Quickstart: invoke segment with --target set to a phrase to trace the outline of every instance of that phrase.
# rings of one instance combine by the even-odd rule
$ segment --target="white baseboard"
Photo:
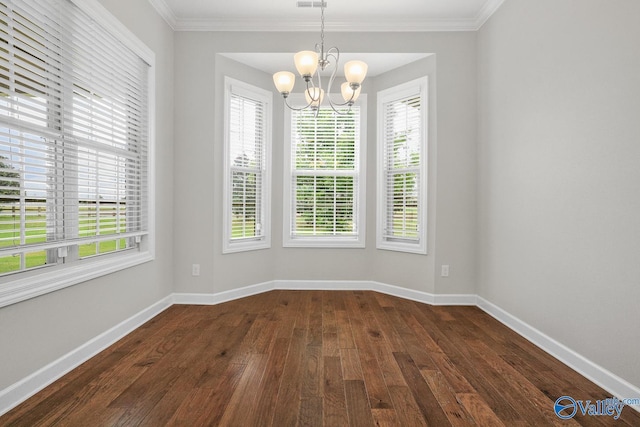
[[[439,305],[462,306],[477,306],[477,295],[473,294],[435,294],[434,297],[434,301],[433,305]]]
[[[474,306],[476,305],[476,295],[466,294],[434,294],[400,287],[378,282],[370,282],[372,286],[368,289],[379,292],[431,305],[460,305],[465,306],[469,305]]]
[[[379,292],[398,297],[432,305],[476,305],[476,295],[450,294],[452,295],[438,295],[426,292],[396,286],[374,281],[317,281],[295,280],[278,280],[274,282],[274,289],[307,290],[366,290]]]
[[[570,367],[588,379],[609,392],[614,396],[620,399],[631,398],[640,398],[640,389],[632,384],[593,362],[571,349],[502,309],[496,305],[477,295],[477,306],[484,311],[514,331],[546,352]],[[640,411],[640,405],[632,405],[633,409]]]
[[[46,387],[131,332],[172,305],[171,297],[165,298],[101,334],[53,362],[5,389],[0,391],[0,416]]]
[[[322,280],[273,280],[274,289],[287,290],[371,290],[371,281],[344,281]]]
[[[175,293],[171,295],[172,301],[175,304],[206,305],[214,305],[266,292],[274,289],[273,281],[269,281],[232,290],[209,294],[181,293]]]
[[[210,294],[175,293],[108,330],[57,360],[0,392],[0,415],[5,413],[129,333],[174,304],[213,305],[278,289],[289,290],[369,290],[432,305],[475,305],[548,353],[555,357],[618,398],[640,398],[640,389],[589,360],[478,295],[466,294],[439,295],[400,287],[373,281],[320,281],[298,280],[275,280],[232,290]],[[640,406],[631,406],[636,410],[640,410]]]
[[[374,281],[343,281],[321,280],[275,280],[233,290],[210,294],[177,293],[172,295],[173,303],[180,304],[212,305],[250,296],[273,290],[366,290],[375,291],[415,301],[432,305],[476,305],[476,295],[462,294],[437,295],[421,291],[418,291]]]

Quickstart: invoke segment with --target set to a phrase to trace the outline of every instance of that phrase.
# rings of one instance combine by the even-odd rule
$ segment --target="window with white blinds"
[[[285,178],[285,192],[286,204],[284,245],[289,246],[355,247],[364,247],[364,195],[364,138],[366,97],[361,97],[360,103],[353,106],[348,114],[337,114],[329,107],[322,107],[317,114],[312,110],[287,111],[289,136],[285,162],[290,176]]]
[[[382,91],[378,93],[378,117],[379,121],[378,138],[378,221],[377,244],[378,248],[411,252],[426,253],[426,214],[427,120],[427,79],[425,78]]]
[[[226,204],[224,211],[225,235],[223,249],[225,253],[266,248],[270,247],[269,183],[270,141],[271,93],[253,86],[227,77],[225,81],[226,116],[225,147],[225,198]]]
[[[47,266],[72,264],[76,261],[119,252],[139,252],[147,239],[149,219],[148,181],[149,169],[149,81],[150,65],[109,31],[95,18],[69,0],[0,0],[0,275]]]

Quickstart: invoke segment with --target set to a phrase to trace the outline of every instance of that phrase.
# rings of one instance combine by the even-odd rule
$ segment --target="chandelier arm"
[[[313,76],[308,80],[306,82],[306,89],[305,91],[308,97],[312,101],[307,105],[310,106],[315,102],[320,100],[321,96],[321,89],[322,91],[321,85],[320,76],[318,72],[318,85],[316,86],[313,80]],[[313,93],[317,93],[317,97],[314,98]],[[309,90],[313,88],[313,91]]]
[[[326,95],[330,104],[332,105],[334,104],[331,99],[331,88],[337,72],[339,60],[339,50],[335,47],[331,47],[327,52],[326,57],[332,57],[334,60],[333,70],[330,77],[327,89],[327,93]]]
[[[329,104],[334,112],[341,115],[350,113],[353,103],[353,99],[355,96],[355,91],[352,91],[351,98],[343,103],[338,102],[334,102],[331,97],[331,88],[336,76],[337,72],[337,68],[339,61],[339,49],[336,47],[331,47],[327,52],[326,56],[334,58],[334,68],[330,78],[327,90],[326,96]],[[348,105],[349,109],[345,112],[337,109],[336,107],[343,107]]]
[[[347,115],[351,113],[351,109],[352,105],[349,105],[349,107],[347,110],[343,109],[338,109],[334,107],[337,105],[337,106],[346,105],[346,104],[334,104],[331,102],[329,102],[329,105],[334,112],[339,115]]]
[[[340,107],[347,106],[351,107],[354,103],[353,99],[355,96],[355,92],[353,92],[350,99],[342,103],[336,102],[334,103],[329,97],[329,102],[332,106],[334,105]]]
[[[336,61],[336,69],[338,64],[340,53],[338,48],[334,46],[327,50],[326,55],[327,56],[333,56]]]
[[[288,99],[287,97],[284,97],[284,102],[287,107],[292,110],[297,111],[302,111],[308,109],[311,105],[311,103],[310,103],[303,107],[295,107],[289,104]]]
[[[320,70],[317,70],[317,78],[318,86],[317,84],[318,92],[317,90],[318,95],[318,99],[320,99],[320,95],[323,89],[322,88],[322,82]]]

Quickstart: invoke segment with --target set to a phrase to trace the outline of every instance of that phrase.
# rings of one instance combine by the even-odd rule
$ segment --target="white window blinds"
[[[230,153],[232,192],[232,207],[233,217],[231,226],[232,234],[231,239],[256,238],[263,236],[262,225],[264,221],[263,216],[262,195],[264,155],[263,151],[264,137],[264,106],[260,102],[232,94],[230,110],[230,133],[231,149]]]
[[[137,247],[148,231],[148,65],[70,1],[66,0],[0,1],[0,273],[9,272]]]
[[[361,135],[361,106],[355,105],[349,114],[337,114],[329,108],[321,108],[317,115],[312,110],[291,111],[291,140],[290,153],[291,159],[289,235],[291,240],[312,238],[337,240],[342,239],[357,240],[362,237],[360,209],[365,209],[360,205],[361,161],[360,145]]]
[[[228,251],[256,249],[268,244],[268,169],[269,146],[270,93],[243,83],[227,78],[227,118],[226,153],[225,157],[227,174],[225,220],[225,228],[227,235],[224,250]]]
[[[388,249],[394,248],[411,250],[412,247],[421,248],[425,243],[425,238],[426,172],[425,96],[426,86],[415,85],[379,93],[380,110],[379,159],[380,200],[379,209],[379,242]]]

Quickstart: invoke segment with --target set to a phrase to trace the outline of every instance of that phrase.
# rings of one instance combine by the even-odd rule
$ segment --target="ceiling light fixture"
[[[287,99],[293,89],[295,82],[295,76],[292,72],[284,71],[277,72],[273,76],[274,83],[277,89],[283,97],[286,105],[293,110],[303,110],[309,108],[317,112],[325,97],[335,113],[344,113],[336,108],[346,106],[351,107],[357,99],[361,90],[361,85],[366,76],[368,66],[365,62],[357,60],[347,62],[344,67],[346,81],[341,86],[341,92],[344,102],[336,104],[331,98],[331,89],[338,67],[340,53],[337,47],[332,47],[326,51],[324,47],[324,9],[327,1],[320,0],[321,12],[321,42],[315,45],[315,51],[302,51],[295,54],[294,59],[296,69],[306,84],[305,96],[307,105],[301,108],[295,108],[288,103]],[[333,68],[326,91],[322,87],[320,72],[325,70],[331,64]]]

